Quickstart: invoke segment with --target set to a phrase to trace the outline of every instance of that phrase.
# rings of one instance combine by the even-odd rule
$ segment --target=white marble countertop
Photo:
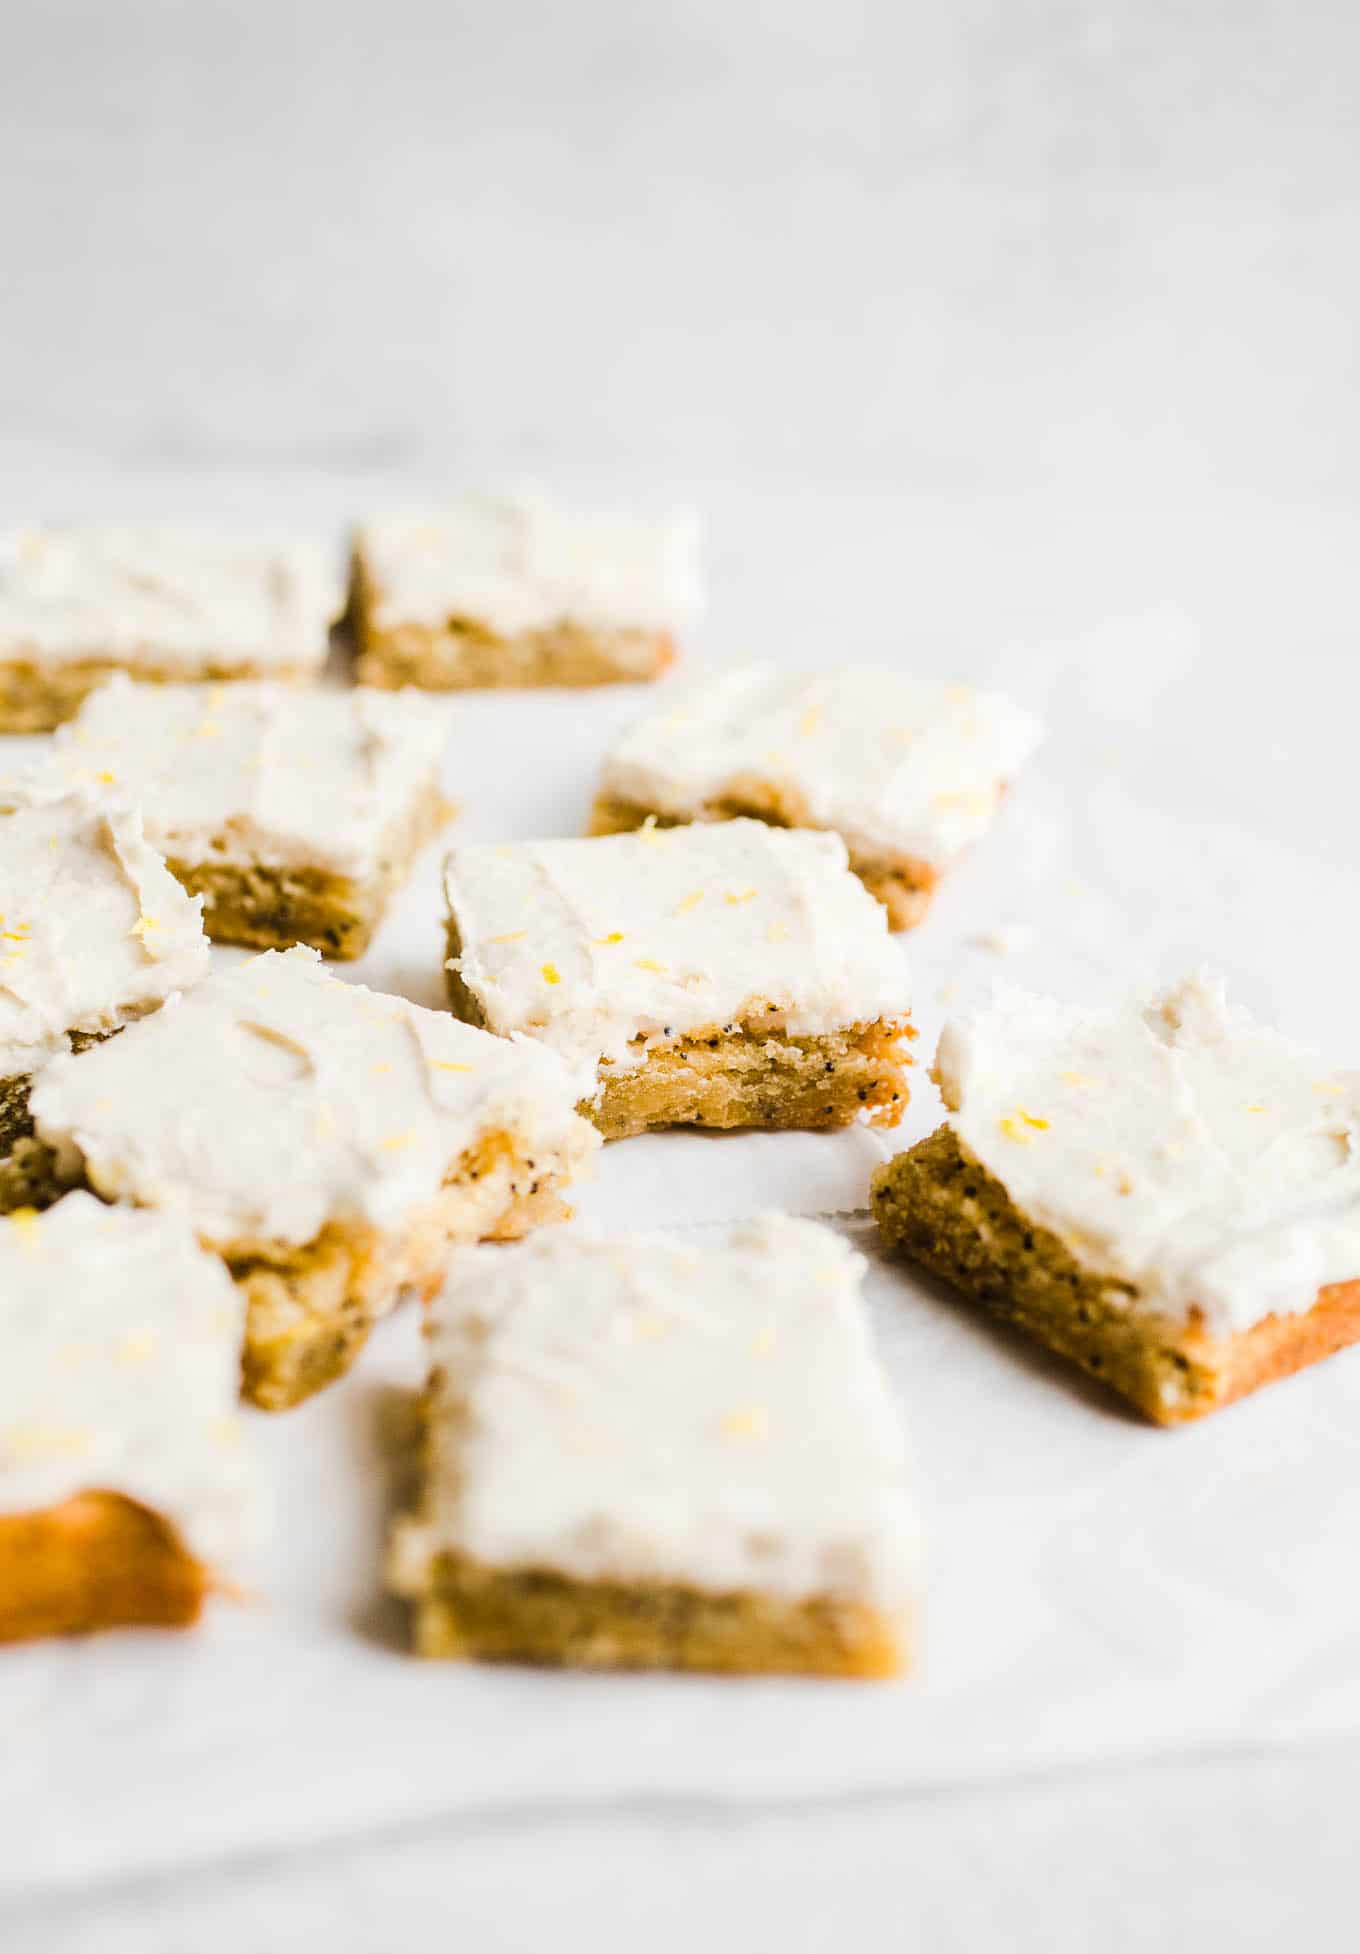
[[[1263,926],[1287,932],[1260,1003],[1306,1036],[1358,948],[1353,917],[1310,914],[1306,892],[1356,872],[1355,732],[1360,696],[1360,395],[1354,377],[1357,12],[1344,5],[1245,0],[1232,7],[1081,0],[841,5],[687,0],[665,11],[608,0],[448,8],[432,0],[277,0],[171,8],[154,0],[13,0],[0,65],[0,152],[9,272],[0,311],[0,517],[121,510],[275,517],[336,527],[363,506],[455,485],[533,478],[606,501],[693,501],[710,527],[713,597],[706,651],[909,659],[1036,693],[1122,791],[1225,837],[1262,836]],[[1276,1948],[1286,1932],[1313,1954],[1352,1946],[1349,1813],[1360,1748],[1340,1741],[888,1798],[523,1810],[68,1896],[0,1918],[0,1939],[25,1953],[314,1948],[337,1954],[449,1945],[637,1947],[910,1945],[941,1950]]]

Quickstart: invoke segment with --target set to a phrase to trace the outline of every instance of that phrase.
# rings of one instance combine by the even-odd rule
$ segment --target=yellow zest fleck
[[[420,1136],[416,1128],[390,1134],[384,1137],[381,1144],[385,1151],[394,1152],[408,1149],[418,1143]]]
[[[704,890],[696,890],[687,895],[676,907],[674,913],[677,917],[685,915],[695,909],[704,900]]]
[[[433,1068],[444,1071],[459,1073],[472,1073],[476,1068],[470,1064],[450,1061],[432,1060],[430,1062]]]
[[[1061,1083],[1069,1087],[1078,1088],[1090,1087],[1096,1084],[1096,1080],[1077,1071],[1066,1071],[1061,1074]]]
[[[558,985],[561,980],[559,971],[552,962],[541,965],[541,974],[546,983],[550,985]]]
[[[30,941],[33,926],[29,923],[25,922],[17,924],[12,928],[0,930],[0,939],[11,942],[22,943]]]
[[[667,1334],[669,1326],[664,1319],[654,1315],[643,1315],[635,1319],[635,1332],[638,1337],[651,1340],[659,1338]]]
[[[4,1435],[3,1448],[15,1460],[32,1460],[79,1455],[88,1449],[90,1437],[88,1429],[34,1424],[10,1428]]]
[[[335,1118],[329,1106],[323,1104],[318,1109],[315,1122],[315,1137],[319,1140],[326,1140],[333,1136],[337,1129]]]
[[[146,1363],[154,1357],[158,1348],[158,1340],[152,1332],[139,1332],[130,1334],[122,1339],[115,1352],[115,1360],[122,1365],[132,1366]]]
[[[773,1327],[766,1325],[761,1328],[751,1340],[750,1351],[753,1356],[762,1358],[771,1355],[775,1347],[776,1337]]]
[[[375,1076],[390,1074],[393,1070],[392,1063],[385,1061],[379,1061],[370,1067],[371,1074]]]
[[[769,1415],[762,1407],[754,1406],[729,1412],[721,1421],[721,1429],[725,1435],[734,1438],[756,1441],[765,1439],[769,1433]]]
[[[488,939],[488,946],[504,944],[522,940],[527,932],[523,929],[505,933]]]
[[[240,1445],[242,1436],[242,1425],[238,1418],[228,1416],[217,1420],[210,1428],[211,1434],[215,1442],[224,1447],[235,1447]]]
[[[1248,1113],[1257,1114],[1264,1114],[1268,1110],[1266,1106],[1259,1102],[1253,1102],[1247,1105],[1246,1109]]]
[[[116,776],[111,770],[104,770],[96,773],[94,777],[98,783],[108,785],[115,784]]]
[[[164,925],[160,919],[152,915],[143,912],[133,926],[131,934],[141,939],[144,943],[149,935],[163,929]]]
[[[800,734],[805,737],[810,736],[816,729],[822,718],[823,710],[820,705],[813,705],[806,710],[802,716],[800,723]]]
[[[193,731],[190,737],[200,740],[205,740],[218,736],[221,730],[219,722],[210,718],[203,720]]]
[[[771,943],[778,943],[787,940],[789,932],[784,922],[776,921],[769,926],[766,932],[766,939]]]
[[[634,960],[635,967],[650,972],[658,974],[665,974],[667,966],[665,964],[649,958],[640,958]]]
[[[625,940],[623,932],[614,931],[604,936],[592,939],[592,943],[596,946],[601,947],[614,945]]]
[[[1316,1093],[1326,1096],[1339,1096],[1344,1089],[1340,1082],[1328,1080],[1324,1080],[1314,1084],[1313,1089]]]
[[[738,892],[728,892],[725,896],[725,900],[728,904],[735,905],[748,902],[756,898],[758,892],[754,887]]]
[[[1017,1108],[1013,1114],[1002,1116],[998,1122],[1001,1131],[1006,1137],[1019,1144],[1031,1144],[1036,1132],[1048,1130],[1049,1123],[1047,1119],[1029,1114],[1022,1108]]]
[[[1133,1182],[1128,1174],[1122,1174],[1117,1185],[1119,1194],[1126,1197],[1133,1192]]]

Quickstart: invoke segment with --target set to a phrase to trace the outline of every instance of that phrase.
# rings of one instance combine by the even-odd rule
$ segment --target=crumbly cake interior
[[[166,865],[188,892],[204,896],[204,929],[214,941],[264,949],[306,944],[333,960],[351,960],[365,953],[393,895],[407,877],[416,855],[453,814],[452,805],[432,787],[386,838],[377,872],[363,881],[315,867],[287,867],[213,859],[189,861],[171,856]]]
[[[789,809],[782,807],[773,788],[762,792],[753,783],[746,794],[702,801],[691,817],[681,817],[608,795],[597,796],[592,809],[590,833],[597,836],[637,831],[651,824],[661,828],[686,825],[689,818],[706,821],[753,818],[781,828],[802,826]],[[887,911],[890,927],[897,932],[915,927],[926,915],[938,876],[933,866],[918,858],[874,856],[849,848],[849,867]]]
[[[514,1135],[491,1133],[453,1165],[439,1197],[396,1234],[358,1223],[331,1223],[311,1242],[301,1245],[251,1240],[209,1245],[221,1254],[247,1302],[241,1390],[248,1401],[268,1411],[291,1408],[345,1374],[377,1321],[389,1312],[404,1290],[426,1291],[442,1277],[450,1247],[457,1242],[516,1239],[530,1229],[566,1218],[571,1211],[560,1196],[579,1161],[539,1147],[531,1155]],[[62,1174],[55,1151],[37,1138],[25,1138],[0,1165],[0,1214],[23,1208],[45,1209],[87,1180]]]
[[[1111,1387],[1155,1423],[1169,1425],[1195,1419],[1360,1339],[1360,1279],[1323,1288],[1311,1311],[1272,1317],[1239,1334],[1214,1338],[1193,1318],[1186,1323],[1136,1305],[1136,1289],[1127,1281],[1083,1268],[1055,1233],[1030,1221],[948,1125],[877,1170],[873,1182],[872,1207],[886,1243]]]
[[[299,684],[313,680],[317,674],[309,665],[258,665],[209,661],[186,667],[171,667],[141,660],[132,652],[128,656],[53,662],[19,656],[0,658],[0,733],[33,733],[50,731],[74,717],[86,697],[117,671],[144,683],[175,683],[187,679],[224,682],[266,677]]]
[[[184,1627],[197,1620],[211,1584],[206,1569],[187,1552],[174,1529],[159,1515],[119,1494],[95,1488],[45,1510],[0,1514],[0,1644],[126,1626]]]
[[[751,1591],[715,1595],[681,1585],[581,1581],[549,1571],[489,1568],[458,1555],[444,1554],[434,1566],[429,1590],[417,1599],[415,1622],[417,1651],[427,1657],[517,1661],[585,1667],[663,1669],[752,1674],[803,1674],[852,1678],[880,1678],[900,1673],[909,1658],[900,1626],[869,1605],[828,1595],[797,1600]]]
[[[638,1065],[612,1078],[604,1066],[596,1097],[579,1102],[577,1109],[607,1139],[630,1137],[652,1128],[681,1124],[728,1130],[755,1127],[805,1130],[843,1127],[863,1118],[870,1125],[889,1127],[900,1123],[909,1098],[906,1072],[912,1061],[903,1047],[916,1033],[906,1019],[852,1025],[834,1034],[791,1036],[775,1025],[763,1028],[758,1020],[709,1028],[696,1035],[652,1045]],[[483,1028],[486,1019],[478,1000],[453,967],[445,967],[451,1007],[463,1021]],[[461,938],[456,919],[446,924],[449,965],[461,954]]]
[[[667,633],[583,626],[566,620],[549,627],[504,638],[472,619],[454,617],[438,628],[409,624],[387,630],[376,628],[361,609],[356,614],[356,635],[361,648],[355,671],[360,683],[392,689],[412,685],[434,690],[552,686],[584,687],[657,678],[672,662],[676,653]]]

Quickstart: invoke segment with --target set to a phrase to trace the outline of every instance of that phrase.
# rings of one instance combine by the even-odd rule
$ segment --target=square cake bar
[[[112,1042],[48,1064],[30,1094],[36,1137],[3,1181],[6,1198],[43,1203],[64,1186],[84,1184],[107,1199],[167,1210],[189,1221],[202,1243],[222,1256],[246,1297],[244,1389],[250,1400],[270,1410],[295,1404],[346,1370],[374,1324],[408,1288],[423,1292],[439,1281],[451,1242],[511,1236],[565,1213],[558,1194],[599,1142],[573,1110],[574,1084],[555,1053],[474,1031],[449,1016],[336,979],[307,948],[264,955],[218,973]]]
[[[140,813],[76,790],[47,797],[40,789],[0,786],[0,1154],[27,1130],[30,1077],[49,1057],[105,1038],[206,975],[210,959],[198,902],[184,893],[145,838]]]
[[[517,686],[576,686],[653,678],[673,660],[677,636],[700,607],[697,527],[691,518],[645,519],[569,513],[538,497],[468,497],[439,508],[382,515],[363,524],[355,537],[350,611],[360,649],[359,678],[385,687],[412,684],[432,689]]]
[[[328,653],[330,627],[339,609],[340,585],[323,546],[313,541],[153,524],[136,527],[95,526],[29,527],[0,536],[0,732],[46,731],[70,717],[88,692],[115,669],[155,682],[170,679],[315,678]]]
[[[204,898],[204,925],[213,940],[262,948],[307,944],[336,959],[360,956],[419,851],[453,812],[440,790],[440,769],[447,736],[446,718],[420,694],[290,687],[274,681],[230,685],[144,685],[118,676],[88,696],[75,719],[56,734],[54,761],[59,777],[72,782],[111,781],[143,809],[148,836],[184,887]]]
[[[195,1620],[210,1589],[227,1583],[254,1541],[259,1511],[237,1411],[243,1303],[218,1259],[203,1254],[185,1223],[167,1216],[111,1209],[84,1193],[71,1193],[44,1216],[25,1210],[0,1225],[0,1643],[128,1625],[184,1626]]]
[[[746,815],[786,826],[833,830],[847,843],[851,867],[887,909],[893,929],[912,928],[924,915],[937,880],[963,849],[986,831],[1006,786],[1029,758],[1041,735],[1037,719],[998,694],[910,677],[888,668],[850,667],[813,676],[749,664],[696,678],[617,740],[607,757],[591,824],[596,834],[633,830],[646,822],[718,821]]]
[[[859,1289],[864,1264],[841,1237],[811,1222],[772,1217],[701,1237],[647,1234],[598,1239],[571,1230],[506,1251],[469,1250],[457,1256],[428,1321],[431,1356],[423,1503],[395,1532],[388,1579],[415,1607],[417,1647],[426,1656],[512,1659],[557,1664],[871,1677],[897,1673],[907,1660],[918,1579],[919,1539],[898,1418],[873,1350]]]
[[[1227,1001],[1220,987],[1193,978],[1156,994],[1100,1010],[1079,1010],[1015,990],[944,1030],[935,1069],[951,1118],[935,1134],[878,1170],[872,1201],[885,1241],[1109,1385],[1160,1425],[1201,1417],[1360,1338],[1360,1073],[1335,1073]]]
[[[581,1108],[610,1139],[677,1122],[712,1127],[838,1127],[857,1120],[895,1125],[905,1109],[909,984],[905,958],[888,936],[885,916],[848,869],[844,844],[835,835],[779,831],[759,822],[740,820],[610,837],[455,849],[445,865],[450,993],[456,1013],[499,1034],[542,1041],[562,1055],[581,1080]]]

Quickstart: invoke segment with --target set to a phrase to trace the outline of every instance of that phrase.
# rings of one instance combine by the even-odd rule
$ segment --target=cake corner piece
[[[1172,1425],[1203,1417],[1360,1340],[1360,1181],[1330,1140],[1360,1113],[1360,1078],[1328,1075],[1320,1063],[1231,1005],[1216,986],[1195,978],[1125,1005],[1084,1013],[1016,993],[945,1030],[938,1064],[950,1117],[944,1127],[876,1170],[872,1207],[885,1243],[1108,1386],[1155,1424]]]

